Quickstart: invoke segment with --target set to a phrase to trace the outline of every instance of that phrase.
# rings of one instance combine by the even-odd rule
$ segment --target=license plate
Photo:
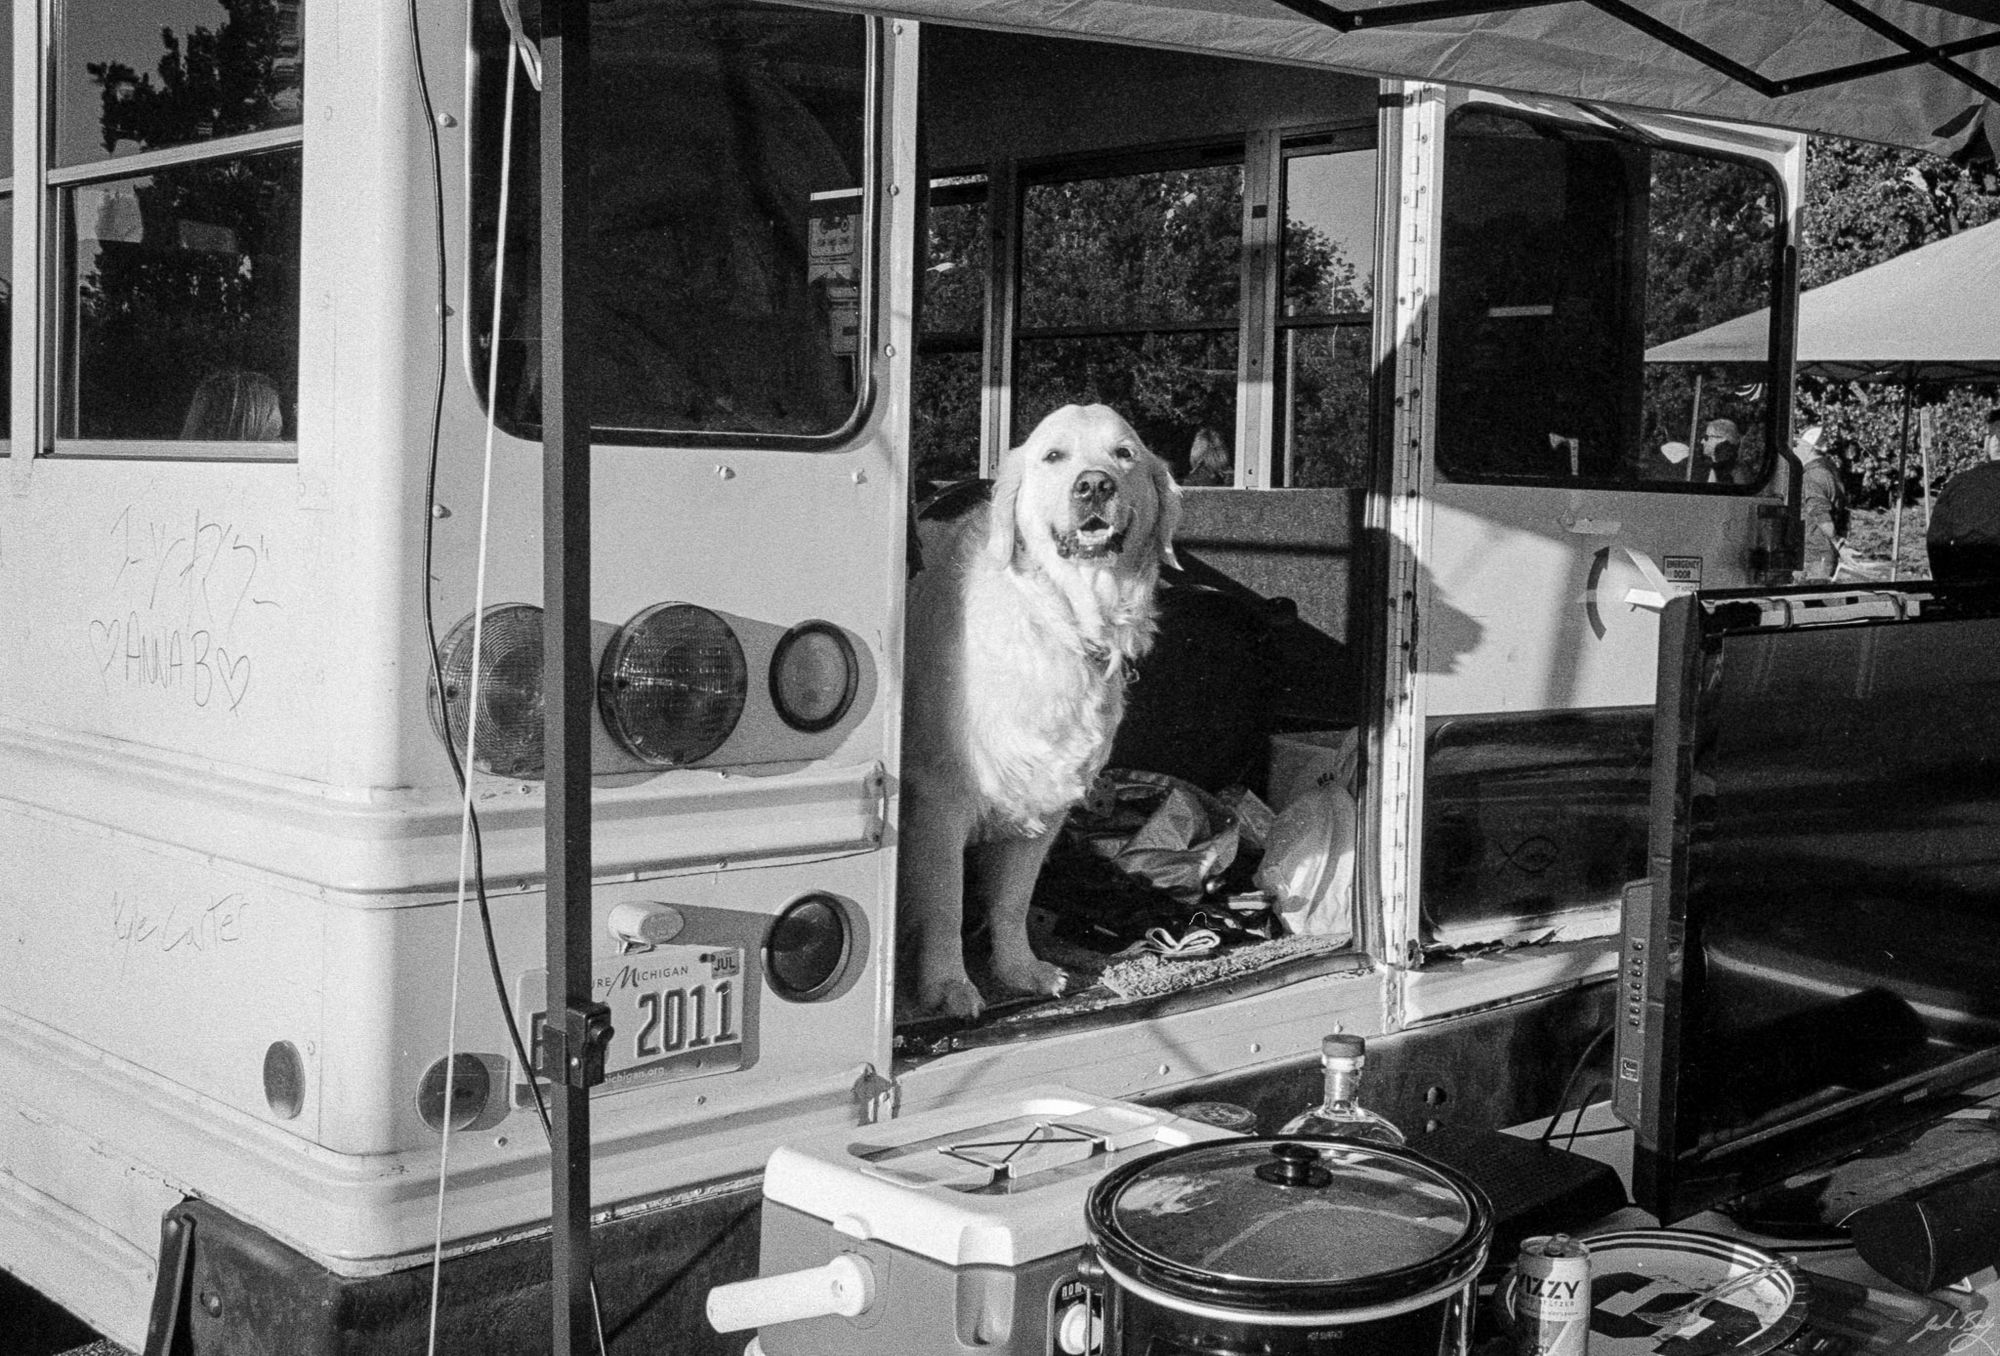
[[[599,1090],[704,1076],[741,1069],[744,1049],[743,950],[739,947],[660,945],[649,951],[594,961],[592,998],[609,1006],[613,1031],[606,1051],[606,1077]],[[526,971],[520,981],[518,1011],[528,1016],[531,1062],[537,1071],[542,1064],[547,1004],[547,970]],[[516,1104],[533,1100],[527,1082],[517,1075]]]

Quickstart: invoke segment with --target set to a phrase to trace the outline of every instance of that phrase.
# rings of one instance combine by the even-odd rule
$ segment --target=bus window
[[[302,49],[301,0],[221,10],[210,0],[64,0],[55,11],[54,152],[48,180],[56,191],[60,238],[57,452],[89,452],[89,440],[124,440],[118,455],[145,453],[133,440],[245,444],[245,452],[292,438],[298,373]],[[215,419],[223,385],[241,396],[230,407],[255,417]]]
[[[596,436],[603,441],[659,444],[677,436],[821,439],[839,434],[855,417],[867,383],[869,110],[868,19],[723,0],[648,0],[605,11],[593,25],[593,139],[587,277],[581,298],[586,336],[581,360]],[[524,80],[517,89],[496,418],[510,433],[539,438],[538,97]],[[508,43],[497,6],[478,6],[476,14],[472,211],[477,374],[487,372]]]
[[[1013,436],[1018,439],[1060,404],[1102,402],[1120,410],[1153,450],[1167,460],[1186,483],[1227,485],[1233,480],[1241,297],[1243,171],[1240,163],[1212,164],[1033,182],[1024,190]]]
[[[1775,428],[1759,376],[1645,362],[1654,346],[1769,304],[1779,263],[1780,185],[1761,166],[1608,136],[1590,128],[1474,107],[1460,110],[1449,124],[1446,148],[1439,363],[1438,466],[1455,481],[1746,492],[1762,486],[1776,462]]]
[[[980,474],[983,348],[988,250],[988,181],[985,175],[970,174],[932,181],[926,205],[925,260],[919,280],[920,292],[912,373],[912,475],[920,496],[936,486]]]
[[[1377,156],[1370,128],[1346,134],[1347,146],[1325,136],[1285,146],[1283,164],[1284,224],[1278,342],[1280,484],[1297,488],[1366,487],[1371,475],[1372,324],[1375,258]]]

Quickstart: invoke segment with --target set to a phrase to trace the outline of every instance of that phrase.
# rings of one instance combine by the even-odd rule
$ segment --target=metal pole
[[[602,1072],[595,1039],[604,1017],[591,1006],[591,727],[594,679],[590,651],[590,418],[581,363],[566,360],[584,352],[580,310],[588,245],[590,70],[588,0],[551,0],[542,7],[543,89],[540,144],[544,495],[544,678],[547,772],[545,822],[547,1007],[544,1064],[552,1095],[551,1230],[552,1351],[556,1356],[595,1351],[595,1324],[591,1299],[589,1086]]]

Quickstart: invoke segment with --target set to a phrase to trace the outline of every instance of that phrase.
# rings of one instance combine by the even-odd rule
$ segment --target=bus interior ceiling
[[[1366,310],[1340,316],[1345,383],[1326,404],[1340,415],[1311,466],[1275,446],[1259,461],[1261,441],[1307,445],[1265,409],[1251,410],[1238,358],[1239,311],[1257,283],[1242,283],[1248,146],[1258,135],[1307,136],[1338,128],[1351,155],[1341,220],[1360,225],[1335,264],[1362,299],[1374,293],[1378,87],[1372,79],[1157,49],[925,24],[919,142],[928,234],[919,262],[913,485],[917,498],[990,469],[1000,436],[1015,442],[1057,403],[1102,401],[1120,409],[1184,484],[1176,550],[1181,566],[1161,594],[1161,639],[1137,670],[1111,770],[1170,775],[1210,793],[1269,795],[1267,740],[1275,733],[1350,744],[1370,701],[1365,592],[1372,575],[1363,516],[1374,471],[1373,319]],[[1105,262],[1125,286],[1117,295],[1065,271],[1063,231],[1127,233],[1130,253]],[[1007,1004],[986,1022],[1009,1031],[1119,1009],[1095,986],[1072,998]],[[1093,885],[1058,853],[1040,891],[1045,927]],[[997,433],[981,419],[980,380],[1011,332],[1015,348]],[[1275,965],[1268,983],[1357,966],[1351,946]],[[1011,270],[990,263],[1014,238],[1001,214],[1017,210],[1019,268],[1010,326],[996,322]],[[1098,941],[1072,925],[1064,935],[1112,951],[1138,939],[1131,926],[1098,930]],[[905,1051],[923,1049],[931,1023],[902,1022]],[[1223,879],[1246,885],[1256,849],[1245,842],[1237,874]],[[1197,982],[1187,1001],[1229,996],[1221,984]],[[1065,951],[1063,964],[1093,970],[1088,947]],[[1262,466],[1281,492],[1254,487]],[[1180,213],[1179,231],[1157,219]]]

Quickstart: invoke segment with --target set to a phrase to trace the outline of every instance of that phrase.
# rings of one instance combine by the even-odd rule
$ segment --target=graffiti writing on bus
[[[113,545],[103,605],[87,623],[89,650],[103,688],[152,689],[186,697],[195,707],[237,711],[250,690],[254,663],[241,633],[257,610],[280,606],[259,589],[259,574],[267,567],[271,553],[266,538],[198,510],[178,520],[144,516],[130,505],[113,518],[108,532]]]
[[[114,938],[121,948],[121,970],[129,969],[134,954],[142,950],[172,956],[194,956],[244,939],[251,900],[241,892],[229,892],[199,907],[179,903],[163,904],[115,891],[112,897],[111,926]]]

